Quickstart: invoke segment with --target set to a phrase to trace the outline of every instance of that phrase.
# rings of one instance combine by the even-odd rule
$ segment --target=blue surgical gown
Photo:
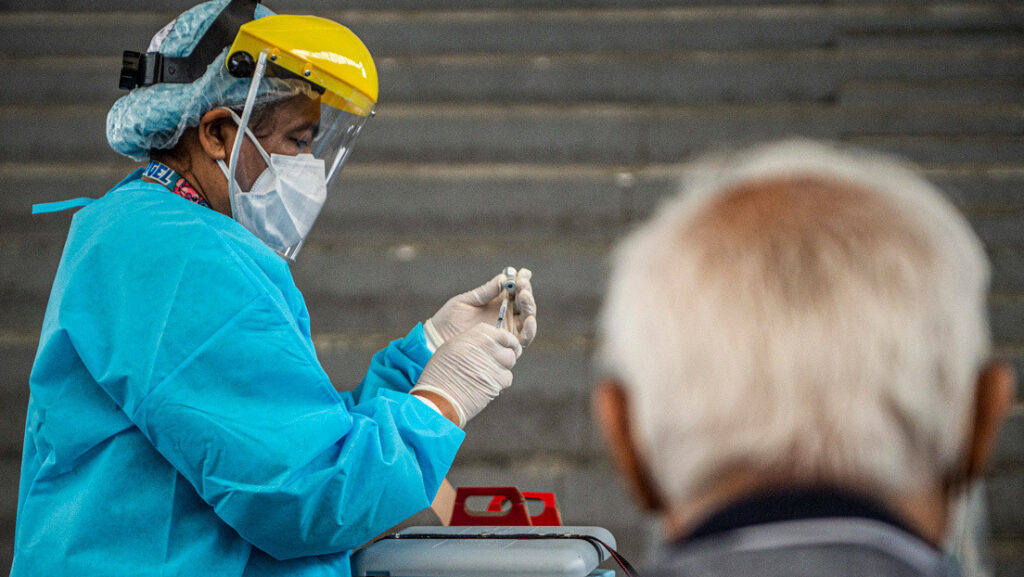
[[[62,575],[349,576],[349,551],[429,505],[463,440],[463,432],[408,392],[430,356],[419,326],[375,355],[364,380],[353,391],[338,393],[316,359],[307,310],[286,263],[234,220],[141,180],[137,172],[75,215],[52,291],[31,378],[18,508],[13,576]]]

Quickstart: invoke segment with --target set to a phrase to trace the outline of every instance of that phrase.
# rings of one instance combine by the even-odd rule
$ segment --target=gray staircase
[[[457,484],[511,484],[557,491],[567,524],[600,524],[614,531],[626,556],[642,561],[658,537],[651,520],[636,510],[613,474],[588,413],[594,316],[602,293],[608,247],[673,190],[687,159],[710,148],[789,136],[825,138],[898,153],[917,162],[968,216],[987,246],[995,271],[990,307],[997,350],[1024,372],[1024,7],[1019,2],[743,0],[357,0],[268,2],[276,10],[329,16],[350,26],[377,56],[382,99],[294,271],[307,298],[321,361],[339,388],[357,383],[373,351],[439,307],[448,296],[469,288],[510,264],[534,269],[541,334],[517,367],[516,385],[473,423],[450,478]],[[10,566],[27,383],[44,308],[71,216],[30,217],[30,204],[86,195],[99,196],[133,166],[107,148],[104,127],[124,49],[144,50],[152,33],[192,2],[128,0],[0,0],[0,224],[0,567]],[[1019,404],[1000,442],[995,469],[988,485],[997,576],[1024,575],[1024,408]]]

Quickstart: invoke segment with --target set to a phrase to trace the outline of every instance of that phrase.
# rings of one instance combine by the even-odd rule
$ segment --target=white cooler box
[[[356,552],[352,561],[354,576],[361,577],[614,577],[614,570],[597,569],[598,564],[610,557],[608,551],[598,543],[578,538],[549,538],[545,536],[583,535],[595,538],[615,549],[615,540],[610,532],[600,527],[565,526],[431,526],[406,528],[398,533],[398,538],[383,538]]]

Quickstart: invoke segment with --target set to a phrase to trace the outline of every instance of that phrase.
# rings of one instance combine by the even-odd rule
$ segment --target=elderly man
[[[955,507],[989,460],[1000,423],[1013,402],[1014,376],[1007,364],[991,361],[986,309],[989,268],[982,246],[965,221],[931,185],[895,161],[808,142],[787,142],[761,147],[697,166],[683,196],[667,201],[653,219],[624,241],[617,251],[600,327],[602,368],[609,377],[596,391],[595,408],[618,465],[643,503],[661,513],[669,539],[648,575],[723,575],[935,576],[951,574],[944,552]]]

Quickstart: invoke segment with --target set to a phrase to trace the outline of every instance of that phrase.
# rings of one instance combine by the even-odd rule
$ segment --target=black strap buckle
[[[157,52],[141,53],[130,51],[124,51],[119,83],[119,88],[129,90],[142,86],[148,86],[162,81],[163,55]]]

